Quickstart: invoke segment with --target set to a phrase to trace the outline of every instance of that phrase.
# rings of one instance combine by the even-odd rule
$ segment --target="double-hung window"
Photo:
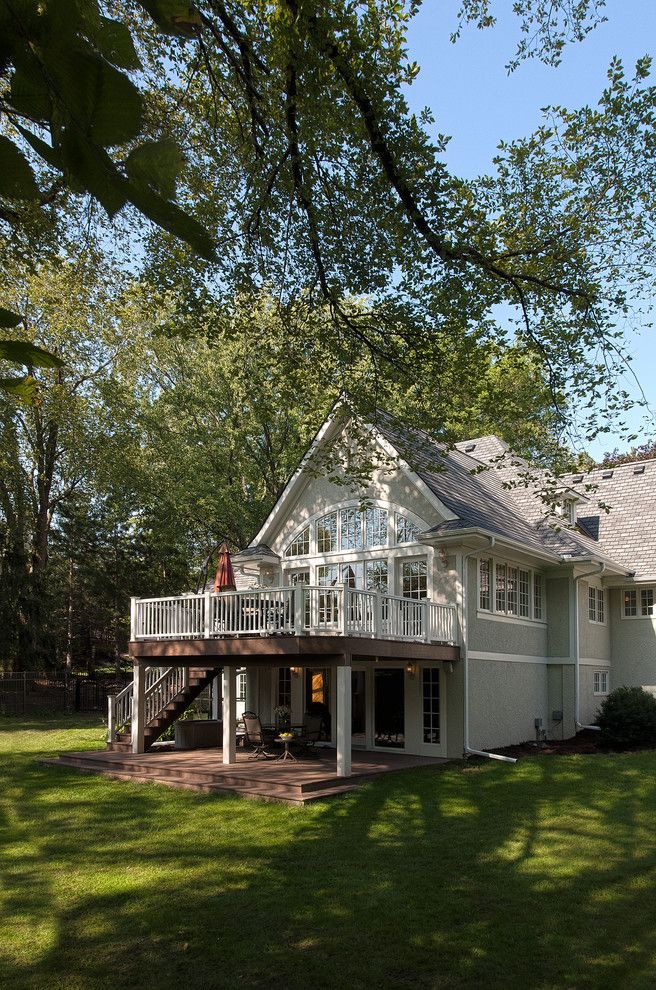
[[[588,617],[590,622],[605,623],[605,591],[600,588],[589,586],[588,591]]]
[[[608,670],[595,670],[593,676],[593,695],[608,695]]]
[[[544,580],[541,574],[519,566],[491,558],[479,558],[478,608],[482,611],[541,621],[544,619]]]

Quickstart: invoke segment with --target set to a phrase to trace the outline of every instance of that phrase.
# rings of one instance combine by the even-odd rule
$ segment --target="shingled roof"
[[[584,501],[587,497],[583,484],[574,487],[573,476],[557,479],[514,455],[503,441],[493,435],[458,443],[454,450],[438,444],[421,431],[407,428],[382,411],[376,418],[376,428],[444,504],[458,519],[443,522],[428,532],[434,536],[454,534],[461,530],[478,528],[504,539],[523,545],[526,549],[553,559],[601,559],[617,567],[633,570],[635,565],[625,556],[617,557],[604,542],[594,540],[591,525],[580,530],[568,528],[550,514],[540,493],[545,487],[574,489]]]

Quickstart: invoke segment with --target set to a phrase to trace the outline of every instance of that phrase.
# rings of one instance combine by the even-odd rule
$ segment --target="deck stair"
[[[149,667],[146,671],[146,714],[144,747],[147,752],[161,736],[183,713],[217,675],[216,668],[195,667],[187,668],[172,667],[166,668]],[[131,730],[133,686],[131,682],[110,704],[108,750],[112,752],[131,752]]]

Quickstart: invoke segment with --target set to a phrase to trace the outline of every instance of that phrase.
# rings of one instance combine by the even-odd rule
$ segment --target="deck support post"
[[[337,773],[337,777],[350,777],[352,765],[351,749],[352,741],[351,737],[352,727],[352,694],[351,661],[350,656],[344,656],[344,663],[337,666],[337,696],[336,715]]]
[[[211,692],[211,718],[218,721],[221,717],[221,705],[220,701],[221,697],[221,676],[217,675],[212,681]]]
[[[133,673],[132,716],[131,720],[132,752],[136,754],[145,753],[145,678],[146,668],[144,664],[135,659]]]
[[[236,764],[236,666],[226,664],[223,669],[222,681],[223,691],[223,747],[222,754],[223,764]]]

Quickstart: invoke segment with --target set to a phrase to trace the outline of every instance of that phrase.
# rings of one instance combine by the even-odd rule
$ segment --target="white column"
[[[140,661],[135,661],[133,671],[132,717],[131,721],[132,753],[143,753],[145,749],[145,667]]]
[[[217,675],[212,681],[211,698],[211,718],[214,720],[219,720],[221,716],[221,676]]]
[[[226,664],[223,669],[223,748],[222,755],[224,764],[236,764],[236,666]]]
[[[348,662],[337,667],[336,715],[337,729],[336,733],[337,753],[337,777],[351,777],[351,732],[352,728],[351,699],[352,686],[350,656],[343,658]]]

